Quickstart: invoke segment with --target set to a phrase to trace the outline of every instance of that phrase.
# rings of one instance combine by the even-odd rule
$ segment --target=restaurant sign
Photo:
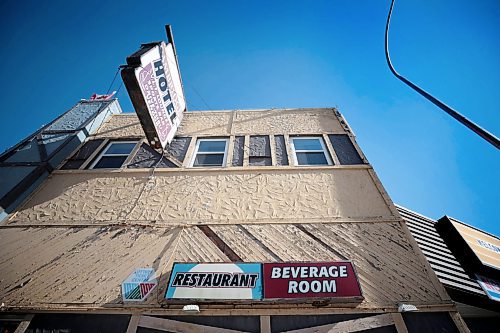
[[[255,263],[175,263],[170,278],[166,295],[166,299],[188,299],[249,300],[262,298],[262,283],[261,264]]]
[[[150,144],[156,148],[164,147],[171,142],[182,119],[186,106],[176,57],[171,43],[158,42],[154,43],[143,44],[139,50],[127,58],[127,64],[122,70],[121,75],[145,133]]]
[[[175,263],[170,277],[166,295],[166,299],[225,300],[251,300],[284,299],[337,298],[347,301],[351,299],[362,299],[361,289],[352,262],[346,261],[344,262],[283,263]]]

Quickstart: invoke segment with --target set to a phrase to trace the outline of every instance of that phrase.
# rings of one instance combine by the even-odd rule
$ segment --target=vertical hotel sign
[[[127,58],[127,64],[122,70],[122,77],[149,143],[156,148],[164,147],[171,142],[182,119],[186,104],[172,43],[159,42],[142,45],[141,49]]]

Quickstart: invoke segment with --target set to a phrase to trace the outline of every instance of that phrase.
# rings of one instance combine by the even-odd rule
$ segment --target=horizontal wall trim
[[[396,218],[385,217],[383,218],[351,218],[343,218],[323,220],[317,219],[295,219],[291,220],[287,219],[239,220],[232,221],[224,220],[198,221],[186,221],[186,223],[179,223],[163,222],[159,220],[152,221],[148,220],[122,220],[102,221],[91,223],[87,221],[77,220],[70,220],[66,222],[50,223],[52,222],[44,222],[34,223],[31,221],[11,219],[7,224],[0,225],[0,229],[5,228],[39,228],[43,227],[64,228],[64,227],[73,228],[93,227],[96,228],[114,226],[120,226],[126,228],[132,226],[136,226],[158,228],[187,227],[193,227],[205,225],[235,225],[258,224],[288,224],[292,225],[315,224],[348,223],[396,223],[401,222]]]
[[[222,113],[241,112],[245,113],[250,112],[254,112],[277,111],[298,111],[296,112],[303,111],[321,111],[325,112],[330,111],[338,111],[338,109],[334,107],[324,107],[320,108],[311,107],[307,108],[275,108],[253,109],[236,109],[214,110],[190,110],[184,113],[184,115],[189,114],[199,114],[218,113]],[[126,117],[132,117],[137,118],[137,115],[134,113],[122,113],[113,116]]]
[[[200,312],[197,316],[222,315],[226,316],[237,315],[300,315],[331,314],[382,313],[398,313],[398,306],[383,305],[376,307],[362,307],[364,306],[350,307],[339,303],[334,306],[322,307],[321,308],[315,307],[310,304],[296,304],[295,306],[291,304],[256,304],[247,305],[236,304],[216,305],[200,305]],[[80,306],[73,304],[48,303],[29,306],[7,306],[3,309],[7,311],[26,313],[53,313],[96,314],[134,314],[163,316],[168,315],[183,316],[190,315],[182,310],[182,305],[172,305],[162,304],[162,306],[153,307],[149,305],[140,306],[134,305],[120,307],[109,304],[105,307],[89,304],[83,304]],[[419,309],[419,312],[453,312],[458,311],[453,303],[432,304],[423,304],[411,303]]]
[[[258,172],[267,171],[288,171],[331,170],[345,169],[350,170],[365,170],[372,169],[372,166],[368,164],[361,164],[357,165],[342,165],[320,166],[295,166],[291,165],[283,166],[254,166],[240,167],[210,168],[155,168],[155,174],[168,173],[197,172],[210,173],[239,172],[243,171],[248,172],[254,171]],[[119,169],[107,170],[102,169],[82,170],[54,170],[53,174],[109,174],[144,173],[151,172],[152,168],[138,168],[134,169],[123,168]]]

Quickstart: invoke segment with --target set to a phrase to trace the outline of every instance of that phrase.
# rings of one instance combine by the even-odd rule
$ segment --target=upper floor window
[[[333,164],[323,141],[322,137],[291,137],[291,144],[294,154],[294,159],[295,165],[331,165]]]
[[[124,163],[127,159],[137,144],[137,141],[111,141],[105,148],[102,153],[98,155],[94,162],[90,165],[90,169],[111,168],[120,168]]]
[[[227,152],[228,146],[228,139],[198,139],[195,150],[194,156],[190,166],[197,167],[221,167],[226,165]]]

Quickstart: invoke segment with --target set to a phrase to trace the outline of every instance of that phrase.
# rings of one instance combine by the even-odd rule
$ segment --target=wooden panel
[[[394,300],[403,299],[412,302],[423,304],[441,303],[443,301],[437,289],[428,282],[430,278],[422,261],[415,257],[412,246],[407,239],[399,223],[375,223],[347,224],[304,224],[303,227],[337,251],[340,255],[353,261],[357,270],[360,281],[365,302],[372,304],[394,306]]]
[[[141,317],[137,326],[164,331],[179,333],[194,333],[198,332],[213,333],[246,333],[242,331],[220,328],[177,321],[147,316],[141,316]]]
[[[283,333],[337,333],[356,332],[392,325],[395,323],[391,314],[383,314],[381,315],[351,320],[336,323],[301,329],[288,331]]]
[[[140,318],[141,317],[139,314],[135,314],[131,316],[128,327],[126,333],[136,333],[136,332]]]
[[[450,315],[453,321],[461,333],[471,333],[469,329],[463,319],[458,312],[450,312]]]
[[[246,228],[263,244],[279,257],[283,261],[333,261],[333,254],[318,243],[314,241],[295,226],[290,224],[278,225],[267,224],[269,225],[245,225]]]
[[[274,261],[275,259],[274,254],[268,251],[258,243],[257,239],[250,234],[249,234],[247,230],[237,225],[220,225],[215,226],[211,226],[211,228],[231,249],[237,253],[240,258],[245,262],[259,262]]]
[[[224,253],[200,230],[196,227],[190,227],[188,228],[184,228],[175,252],[174,259],[173,261],[180,262],[230,262],[229,258]]]
[[[174,245],[179,229],[165,229],[118,227],[108,228],[37,228],[15,229],[0,229],[0,242],[2,246],[0,253],[0,270],[2,274],[0,282],[0,298],[8,305],[28,305],[33,308],[43,304],[79,303],[84,304],[122,304],[120,285],[134,269],[142,267],[153,267],[159,275],[175,249]],[[149,299],[156,301],[156,291]]]
[[[260,332],[263,333],[271,333],[271,327],[270,316],[260,316]]]
[[[408,333],[408,330],[400,313],[392,313],[392,317],[396,328],[398,333]]]
[[[33,315],[28,315],[26,319],[22,321],[21,322],[14,332],[15,333],[23,333],[26,331],[30,324],[33,317]]]

